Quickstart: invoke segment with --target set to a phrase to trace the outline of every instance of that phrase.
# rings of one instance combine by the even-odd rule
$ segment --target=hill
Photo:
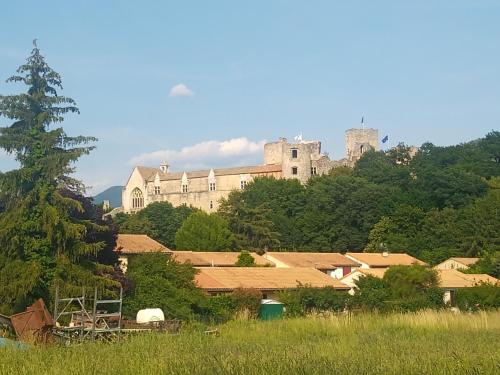
[[[102,192],[98,194],[93,197],[95,205],[96,204],[100,204],[105,200],[109,200],[110,204],[112,208],[120,207],[122,203],[122,192],[123,186],[112,186]]]

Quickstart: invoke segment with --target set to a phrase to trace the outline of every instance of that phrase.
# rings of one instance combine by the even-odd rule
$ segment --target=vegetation
[[[175,235],[183,223],[196,209],[183,205],[174,208],[169,202],[155,202],[147,206],[136,214],[127,214],[121,213],[117,215],[114,220],[119,229],[120,233],[139,234],[146,234],[157,241],[169,248],[175,249]]]
[[[500,132],[492,131],[483,138],[457,146],[439,147],[426,142],[413,158],[409,148],[402,145],[388,151],[366,152],[353,169],[337,168],[328,175],[314,177],[303,187],[295,180],[277,180],[270,178],[259,178],[248,184],[245,190],[232,192],[220,205],[220,214],[227,220],[236,240],[236,246],[242,249],[320,251],[355,251],[378,252],[383,251],[406,252],[432,264],[436,264],[452,256],[478,256],[499,259],[495,255],[500,249],[500,238],[497,229],[500,225],[500,164],[497,151],[500,147]],[[498,267],[492,265],[487,270],[491,275]]]
[[[464,311],[473,311],[493,309],[500,309],[500,287],[487,284],[482,284],[472,288],[465,288],[457,290],[455,294],[455,298],[457,307]]]
[[[231,249],[233,245],[234,239],[226,221],[216,213],[208,214],[202,211],[195,211],[185,221],[176,233],[175,238],[176,248],[180,250],[191,250],[222,251]]]
[[[248,251],[243,250],[238,257],[238,259],[236,263],[235,262],[235,266],[240,267],[252,267],[256,265],[255,260],[252,256]]]
[[[179,264],[163,254],[147,254],[130,257],[126,276],[132,283],[132,288],[126,292],[123,304],[124,316],[130,319],[135,319],[136,314],[140,309],[149,308],[161,308],[167,319],[174,319],[191,320],[197,315],[202,315],[207,303],[206,297],[200,289],[196,288],[194,281],[195,269],[187,264]]]
[[[297,289],[286,291],[279,293],[278,300],[284,304],[286,308],[286,316],[291,317],[304,316],[308,314],[319,312],[341,312],[345,310],[350,296],[346,292],[336,291],[333,287],[313,288],[305,286],[302,286]]]
[[[26,92],[16,95],[0,96],[0,115],[12,122],[10,126],[0,128],[0,148],[13,155],[20,168],[0,174],[0,281],[2,285],[0,292],[0,312],[10,313],[22,310],[36,298],[42,297],[49,303],[56,283],[65,286],[63,292],[79,290],[82,285],[97,285],[103,290],[117,284],[104,275],[109,269],[97,263],[97,256],[106,246],[106,239],[98,234],[108,231],[108,227],[92,220],[85,213],[85,202],[78,198],[84,189],[80,182],[70,177],[73,170],[73,163],[93,149],[89,144],[97,140],[92,137],[69,137],[61,127],[55,127],[69,113],[79,113],[73,99],[57,94],[62,88],[61,76],[48,66],[35,43],[34,48],[27,60],[8,81],[27,85]]]
[[[500,313],[461,314],[428,312],[414,314],[334,316],[326,318],[304,318],[270,322],[234,321],[219,327],[220,337],[204,335],[202,327],[186,327],[180,335],[150,334],[133,336],[112,345],[105,343],[90,343],[72,347],[34,348],[24,351],[0,348],[0,373],[5,374],[64,374],[69,371],[73,374],[106,373],[133,374],[151,374],[156,373],[175,374],[304,374],[348,373],[357,374],[494,374],[498,372],[500,329]]]

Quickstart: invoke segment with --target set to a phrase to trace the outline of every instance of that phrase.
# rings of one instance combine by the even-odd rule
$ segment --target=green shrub
[[[238,259],[236,263],[235,262],[235,266],[240,267],[252,267],[256,265],[255,263],[255,259],[253,257],[250,253],[250,252],[243,250],[238,257]]]
[[[238,288],[233,291],[230,295],[232,302],[234,306],[235,312],[242,312],[247,310],[252,318],[256,318],[259,314],[260,306],[262,298],[262,294],[259,290],[255,289],[250,289]]]
[[[455,295],[457,307],[458,307],[462,310],[474,311],[481,310],[496,309],[500,308],[500,286],[496,286],[491,284],[482,284],[475,287],[458,289]]]
[[[213,323],[218,323],[216,324],[227,322],[233,318],[236,310],[233,300],[229,294],[220,294],[222,295],[213,296],[208,298],[207,313],[203,316],[204,320]]]
[[[351,310],[374,311],[384,312],[389,310],[388,302],[391,298],[391,292],[386,282],[382,279],[369,275],[361,277],[355,282],[356,286],[356,291],[349,301],[349,306]]]
[[[180,264],[163,254],[145,254],[130,257],[126,276],[131,280],[133,286],[124,297],[124,317],[134,320],[138,310],[148,308],[161,308],[167,319],[174,319],[190,320],[205,312],[207,308],[207,298],[201,290],[197,288],[194,282],[195,269],[190,264]]]
[[[346,308],[349,297],[348,293],[336,291],[333,287],[314,288],[306,286],[302,286],[297,289],[280,293],[278,299],[285,305],[286,309],[285,314],[290,317],[295,316],[302,316],[312,312],[338,312],[342,311]]]

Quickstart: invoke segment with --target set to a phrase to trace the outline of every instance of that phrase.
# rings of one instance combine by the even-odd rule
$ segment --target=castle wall
[[[351,167],[362,154],[372,148],[378,151],[378,131],[374,129],[348,129],[346,133],[346,148],[347,158],[337,161],[330,160],[328,156],[321,154],[321,141],[302,141],[295,143],[288,143],[286,139],[282,138],[277,142],[268,143],[264,145],[264,166],[260,168],[254,168],[250,170],[246,167],[242,167],[241,171],[251,173],[239,174],[238,168],[227,168],[227,174],[222,174],[225,170],[218,170],[216,175],[213,170],[206,176],[202,171],[192,174],[178,174],[161,173],[152,168],[135,167],[122,193],[122,206],[124,212],[133,212],[141,209],[132,207],[134,189],[139,189],[143,195],[143,208],[153,202],[169,201],[174,207],[184,204],[198,208],[208,212],[215,212],[219,207],[221,198],[227,198],[231,191],[243,188],[242,181],[248,182],[256,177],[295,178],[304,184],[314,175],[320,175],[328,173],[334,168],[347,165]],[[216,185],[215,191],[210,191],[210,185],[214,181]],[[187,193],[182,190],[183,183],[188,185]],[[188,175],[196,176],[188,179]]]

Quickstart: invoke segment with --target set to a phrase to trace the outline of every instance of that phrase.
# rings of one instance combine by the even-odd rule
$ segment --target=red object
[[[10,319],[15,332],[18,339],[41,339],[45,341],[46,335],[54,325],[52,317],[48,311],[44,302],[42,299],[38,299],[34,304],[27,308],[24,312],[12,315]]]
[[[343,268],[343,276],[345,276],[351,272],[351,267],[347,266],[346,266],[344,267]]]

